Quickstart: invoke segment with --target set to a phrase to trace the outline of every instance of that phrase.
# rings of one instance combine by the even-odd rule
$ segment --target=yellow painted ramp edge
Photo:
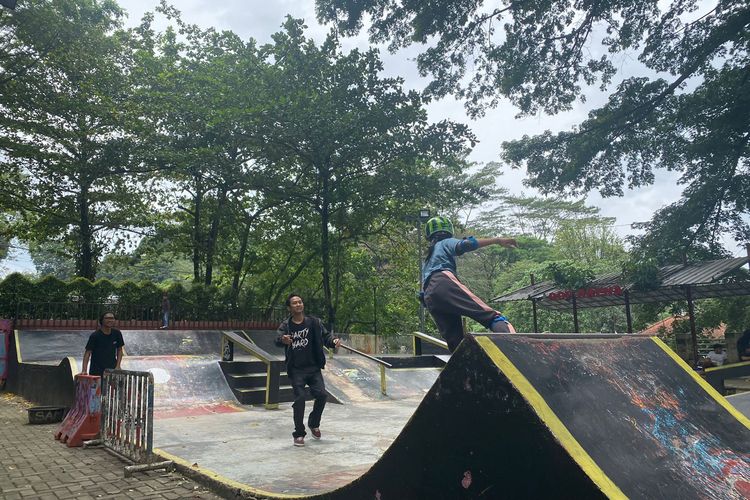
[[[717,371],[725,370],[731,368],[750,365],[750,361],[745,361],[743,362],[731,363],[720,366],[706,368],[704,371],[706,373]]]
[[[750,420],[730,403],[704,379],[699,375],[680,357],[666,344],[656,336],[650,338],[663,350],[699,384],[705,391],[734,417],[743,424],[746,428],[750,429]]]
[[[159,449],[154,449],[153,452],[157,455],[173,462],[181,468],[202,476],[215,484],[219,483],[226,489],[243,492],[254,496],[258,496],[276,499],[299,499],[312,498],[306,495],[294,495],[264,491],[225,477],[211,470],[199,466],[195,464],[191,464],[187,461],[181,458]]]
[[[19,339],[19,332],[18,330],[14,330],[13,335],[14,333],[14,341],[16,352],[17,360],[18,364],[22,362]]]
[[[574,437],[528,380],[499,348],[487,337],[480,336],[475,338],[481,347],[508,378],[513,386],[520,392],[540,418],[574,460],[603,493],[610,498],[626,499],[627,497],[619,488],[604,472]]]

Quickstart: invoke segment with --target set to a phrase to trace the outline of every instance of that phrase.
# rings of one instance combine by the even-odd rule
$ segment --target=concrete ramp
[[[126,355],[123,359],[122,368],[127,370],[150,371],[154,374],[155,386],[155,418],[163,418],[243,411],[231,391],[219,366],[221,331],[141,330],[123,330]],[[69,356],[77,362],[76,372],[80,368],[86,343],[91,332],[87,330],[65,331],[53,331],[30,330],[16,332],[19,356],[24,365],[43,364],[58,364],[60,359]]]
[[[750,422],[658,341],[647,337],[534,335],[499,335],[473,336],[462,343],[405,426],[379,460],[353,482],[349,480],[362,469],[353,470],[346,462],[317,471],[313,454],[294,449],[284,435],[282,447],[275,447],[277,465],[297,464],[304,454],[305,465],[288,468],[267,464],[261,484],[298,484],[296,498],[290,488],[277,493],[242,486],[246,494],[259,498],[374,499],[629,498],[700,499],[750,498]],[[337,422],[337,426],[362,426],[368,422]],[[246,471],[218,470],[219,474],[233,476]],[[342,442],[328,445],[345,449],[357,444]],[[211,470],[211,460],[204,458],[200,465]],[[185,457],[182,463],[189,464],[201,457]],[[233,443],[226,451],[242,453]],[[378,421],[378,414],[369,414],[367,420]]]
[[[727,401],[728,401],[739,411],[744,415],[750,419],[750,392],[742,392],[732,395],[726,396]]]
[[[381,394],[380,370],[377,364],[360,356],[346,353],[345,349],[339,349],[339,353],[328,359],[323,373],[327,391],[338,401],[346,404],[373,401],[384,401],[423,397],[435,381],[439,373],[439,368],[386,369],[387,395]],[[255,344],[265,351],[276,356],[279,360],[284,360],[284,348],[274,345],[278,334],[275,330],[254,330],[244,332]],[[235,350],[235,355],[241,354],[242,350]]]
[[[187,355],[220,355],[221,331],[158,330],[122,330],[126,354],[132,356]],[[19,330],[17,336],[22,362],[57,361],[68,355],[78,360],[82,359],[86,343],[92,330],[76,330],[68,331],[52,330],[48,331],[38,330]]]
[[[82,358],[87,340],[92,331],[39,331],[17,330],[16,334],[19,362],[45,362],[50,361],[59,362],[62,358],[70,357],[80,362]]]
[[[344,403],[353,403],[369,401],[378,401],[414,398],[422,398],[427,393],[434,383],[440,372],[440,368],[386,369],[386,396],[381,393],[381,379],[379,365],[365,358],[355,355],[343,355],[339,354],[328,360],[323,372],[327,389],[340,401]]]
[[[166,418],[243,411],[228,385],[215,356],[181,356],[128,356],[123,359],[123,370],[150,371],[154,377],[154,418]]]

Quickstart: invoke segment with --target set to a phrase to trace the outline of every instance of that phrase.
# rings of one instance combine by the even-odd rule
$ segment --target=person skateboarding
[[[517,248],[516,240],[512,238],[499,238],[477,239],[472,236],[461,239],[453,238],[454,230],[452,223],[448,218],[437,216],[427,221],[425,228],[425,235],[430,244],[423,266],[423,289],[421,297],[425,306],[432,316],[451,353],[457,348],[465,334],[462,322],[462,316],[470,317],[492,331],[502,333],[515,333],[514,328],[502,314],[489,306],[466,287],[456,276],[456,257],[473,250],[495,244],[508,248]]]

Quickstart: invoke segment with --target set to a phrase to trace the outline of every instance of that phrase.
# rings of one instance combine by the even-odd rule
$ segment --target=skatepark
[[[627,498],[747,498],[750,493],[750,439],[747,402],[739,396],[724,399],[660,341],[647,337],[611,335],[471,335],[451,357],[430,355],[404,355],[400,367],[417,358],[436,358],[436,365],[385,370],[385,396],[378,365],[365,357],[339,352],[329,357],[324,374],[330,397],[321,424],[322,440],[308,439],[305,448],[293,448],[291,404],[281,401],[277,409],[241,404],[227,381],[228,373],[222,366],[222,331],[125,330],[124,370],[149,371],[154,377],[154,448],[160,457],[174,461],[181,469],[216,486],[224,495],[251,498]],[[21,366],[56,367],[66,358],[71,377],[79,370],[86,331],[28,331],[15,331],[15,350]],[[245,332],[262,353],[284,357],[269,340],[273,332]],[[237,350],[234,362],[245,363],[252,357]],[[395,356],[381,356],[396,367]],[[22,368],[18,374],[42,373]]]

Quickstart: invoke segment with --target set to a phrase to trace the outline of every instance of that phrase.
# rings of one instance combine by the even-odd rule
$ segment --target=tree
[[[149,281],[156,283],[190,282],[191,264],[180,255],[175,254],[168,239],[164,239],[162,234],[158,234],[143,238],[135,250],[128,253],[110,253],[104,256],[99,266],[98,277],[108,279],[114,282],[121,282],[129,280],[134,282]]]
[[[543,198],[506,196],[500,209],[492,209],[476,218],[476,234],[514,234],[520,246],[512,250],[491,247],[466,255],[459,269],[462,279],[488,301],[497,296],[529,285],[533,274],[536,284],[549,279],[566,288],[577,288],[585,285],[597,275],[621,271],[623,263],[628,255],[612,228],[613,219],[600,216],[598,208],[556,198]],[[607,331],[625,331],[626,323],[624,308],[590,308],[579,311],[579,324],[582,331],[594,332]],[[498,305],[520,331],[532,331],[532,308],[530,302],[526,300]],[[571,314],[539,309],[538,320],[540,331],[572,332],[572,318]],[[640,324],[653,318],[653,314],[644,314]]]
[[[179,12],[163,3],[157,10],[177,26],[170,25],[163,34],[155,32],[152,26],[154,15],[147,15],[139,27],[134,30],[133,37],[138,47],[139,75],[139,102],[149,142],[161,167],[162,187],[162,205],[166,213],[167,224],[173,231],[175,245],[191,253],[194,281],[203,281],[207,285],[212,284],[219,245],[237,205],[246,205],[261,196],[264,187],[274,176],[253,158],[258,145],[246,128],[247,117],[255,110],[255,81],[262,69],[253,39],[246,43],[230,31],[218,32],[211,28],[205,30],[182,22]],[[239,216],[242,224],[255,219]]]
[[[71,257],[68,247],[62,242],[54,241],[42,242],[31,241],[29,244],[29,252],[33,263],[40,277],[51,276],[63,280],[68,280],[72,278],[76,275],[76,264],[75,259]]]
[[[142,224],[145,209],[133,173],[143,171],[133,162],[131,135],[128,125],[128,51],[118,30],[122,12],[113,1],[91,1],[67,2],[59,8],[51,2],[39,2],[33,5],[53,11],[54,15],[3,17],[13,28],[14,66],[24,68],[4,84],[0,97],[0,157],[4,168],[17,173],[16,182],[0,186],[0,195],[19,215],[14,222],[16,236],[27,241],[55,241],[64,243],[69,253],[76,257],[76,274],[91,279],[95,278],[97,262],[104,249],[122,243],[130,231]],[[37,40],[32,35],[43,30],[69,32],[74,25],[76,34],[54,45],[48,44],[48,36]],[[41,23],[32,28],[18,23]],[[46,24],[51,18],[57,24]]]
[[[273,36],[274,43],[261,49],[262,58],[269,64],[259,88],[263,107],[254,116],[253,135],[264,143],[263,161],[281,170],[286,176],[279,192],[286,193],[288,201],[300,207],[297,212],[299,221],[287,229],[296,230],[312,222],[318,227],[322,285],[328,324],[334,326],[336,319],[335,286],[342,268],[335,264],[346,247],[365,235],[380,230],[383,223],[403,213],[403,207],[430,196],[429,186],[441,187],[434,167],[444,165],[461,172],[467,143],[472,139],[466,127],[446,121],[435,124],[428,124],[422,100],[416,92],[404,92],[401,79],[379,77],[382,65],[376,51],[342,53],[336,38],[330,35],[320,47],[304,36],[304,24],[288,17],[283,30]]]
[[[44,64],[43,58],[57,47],[71,43],[78,35],[79,28],[70,13],[76,4],[75,0],[59,1],[53,2],[49,0],[25,0],[13,11],[0,8],[0,45],[3,49],[0,53],[0,92],[1,94],[6,84],[15,78],[25,75],[37,65]],[[27,44],[27,40],[35,40],[33,45]]]
[[[375,42],[389,41],[392,50],[415,43],[430,44],[416,59],[421,74],[434,76],[427,93],[439,97],[451,93],[465,99],[469,114],[478,116],[505,96],[526,116],[541,111],[552,114],[571,108],[576,99],[584,99],[583,87],[599,83],[604,90],[612,83],[620,54],[637,53],[639,61],[656,76],[626,78],[614,89],[606,105],[590,112],[588,119],[568,132],[542,134],[504,143],[504,159],[514,165],[527,167],[530,177],[528,183],[546,193],[582,194],[597,188],[605,196],[622,196],[625,189],[651,184],[658,168],[682,173],[683,198],[654,216],[646,238],[635,242],[673,255],[703,247],[703,252],[722,253],[720,237],[728,232],[741,242],[750,239],[747,217],[750,209],[750,88],[747,26],[750,21],[750,7],[747,2],[718,0],[707,6],[695,0],[673,0],[669,5],[657,0],[517,2],[506,0],[499,4],[470,0],[440,0],[428,2],[317,0],[317,12],[320,20],[334,22],[343,33],[354,34],[361,29],[365,15],[371,16],[370,37]]]
[[[611,225],[613,220],[600,217],[598,208],[585,205],[585,200],[572,201],[558,196],[546,198],[536,196],[514,195],[507,194],[500,197],[496,206],[490,210],[482,212],[475,223],[480,226],[498,234],[510,233],[527,235],[550,241],[562,225],[579,221],[586,225]]]

